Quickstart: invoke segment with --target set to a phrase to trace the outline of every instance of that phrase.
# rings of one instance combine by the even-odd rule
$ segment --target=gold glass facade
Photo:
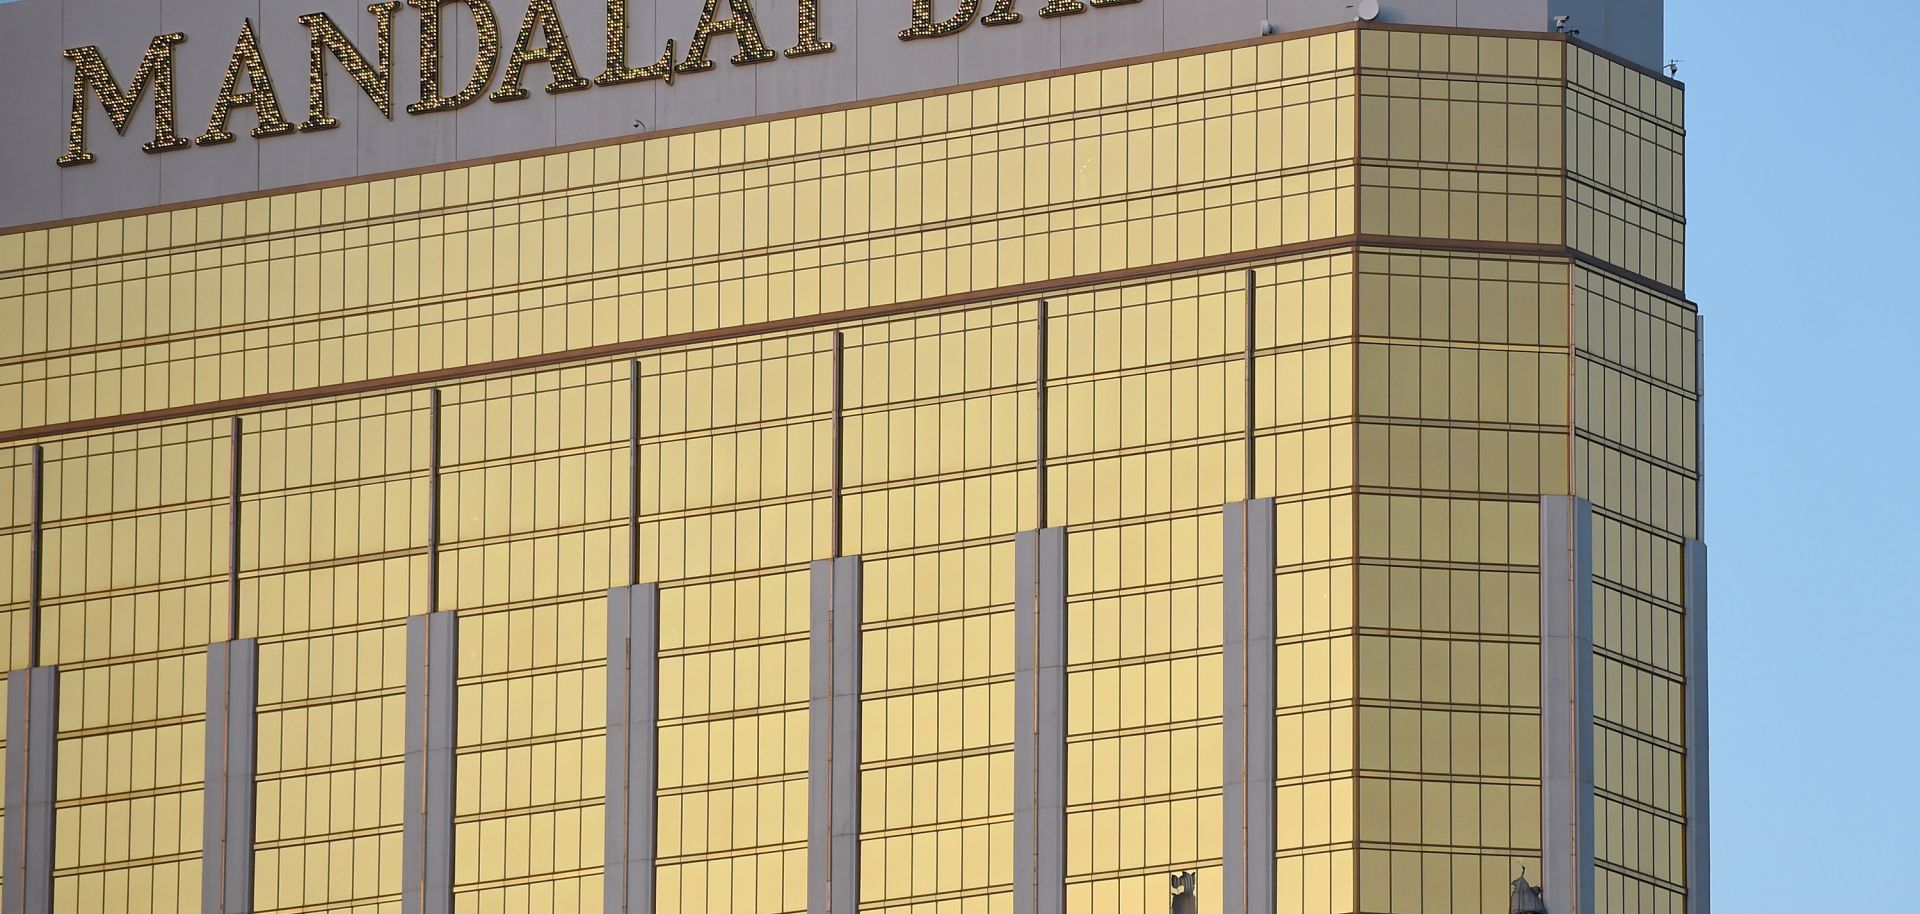
[[[59,665],[54,912],[187,911],[201,903],[206,644],[232,636],[260,639],[254,911],[400,912],[407,618],[429,610],[429,560],[438,561],[438,609],[460,614],[453,910],[466,914],[602,910],[608,589],[628,583],[631,415],[638,397],[638,582],[659,582],[658,910],[798,913],[808,907],[808,562],[841,552],[861,557],[860,910],[904,914],[1012,914],[1015,533],[1048,524],[1068,529],[1066,901],[1070,912],[1160,911],[1171,872],[1199,871],[1203,912],[1222,860],[1222,504],[1276,499],[1277,911],[1313,914],[1481,914],[1506,904],[1508,880],[1541,857],[1540,496],[1575,495],[1593,502],[1596,893],[1605,914],[1682,914],[1687,899],[1682,544],[1699,533],[1697,312],[1683,297],[1682,100],[1678,87],[1557,37],[1365,27],[519,159],[0,235],[0,593],[9,666]],[[231,479],[239,492],[239,632],[227,632]],[[431,554],[429,390],[440,390],[438,537]],[[33,556],[32,446],[44,448],[42,550]]]

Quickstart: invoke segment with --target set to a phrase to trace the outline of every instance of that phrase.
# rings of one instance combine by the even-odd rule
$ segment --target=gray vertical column
[[[1276,704],[1275,635],[1275,507],[1271,499],[1228,504],[1225,508],[1223,639],[1223,825],[1224,911],[1274,911],[1276,906],[1275,757]]]
[[[1066,537],[1064,528],[1050,528],[1017,534],[1015,699],[1014,914],[1059,914],[1065,910],[1065,862],[1066,682],[1065,655]]]
[[[1683,579],[1684,590],[1685,706],[1685,773],[1687,914],[1711,914],[1711,814],[1710,791],[1708,553],[1706,545],[1697,539],[1685,543]]]
[[[0,912],[7,914],[41,914],[52,910],[52,855],[54,847],[59,673],[57,666],[39,664],[43,606],[45,464],[43,447],[33,447],[30,494],[28,668],[9,672],[6,762],[6,808],[4,845],[5,891],[0,897]]]
[[[242,461],[243,427],[237,416],[230,425],[230,486],[229,495],[227,640],[208,645],[205,712],[202,903],[203,914],[246,914],[252,910],[253,895],[257,740],[258,641],[239,638],[240,600]]]
[[[657,825],[658,585],[640,585],[613,589],[608,596],[607,639],[609,650],[607,677],[606,803],[604,871],[605,911],[609,914],[650,914],[654,911]]]
[[[1257,275],[1255,270],[1249,268],[1245,274],[1244,308],[1243,397],[1243,497],[1252,501],[1257,487],[1258,452],[1257,447],[1257,415],[1258,395],[1257,372],[1258,333],[1257,314]]]
[[[36,444],[31,454],[29,565],[28,667],[41,666],[42,595],[44,579],[44,497],[45,483],[44,448]]]
[[[451,914],[456,679],[458,615],[451,613],[433,613],[409,617],[407,631],[406,733],[405,737],[402,914]]]
[[[861,720],[860,685],[861,560],[856,556],[814,562],[811,571],[808,861],[810,914],[855,914],[858,902]]]
[[[1042,299],[1037,303],[1035,384],[1035,497],[1038,528],[1047,529],[1049,505],[1049,472],[1048,453],[1050,424],[1049,413],[1049,315],[1050,307],[1047,300]]]
[[[233,417],[230,428],[230,480],[229,503],[228,567],[227,639],[233,640],[241,637],[239,624],[241,597],[240,577],[242,546],[242,519],[243,431],[240,417]]]
[[[455,769],[458,615],[439,612],[439,570],[442,467],[442,394],[438,389],[430,391],[427,529],[427,613],[407,619],[406,715],[402,881],[402,914],[452,914],[453,808]]]
[[[258,646],[254,639],[210,643],[207,658],[205,787],[202,895],[202,914],[245,914],[252,910],[253,887]]]
[[[4,914],[43,914],[52,910],[52,867],[58,703],[58,669],[52,665],[10,671],[9,680],[6,760],[5,879]]]
[[[845,349],[844,332],[837,331],[832,335],[831,350],[831,385],[830,447],[832,456],[830,462],[830,522],[829,541],[834,558],[842,557],[844,536],[845,444],[846,404],[845,399]]]
[[[1593,591],[1592,513],[1589,502],[1568,496],[1546,496],[1541,499],[1540,538],[1541,584],[1541,660],[1542,830],[1543,886],[1548,909],[1556,914],[1594,914],[1594,856]]]
[[[642,424],[641,398],[642,394],[640,363],[637,359],[630,362],[629,450],[628,486],[629,490],[628,545],[629,584],[640,584],[641,560],[640,520],[642,504],[641,430]]]
[[[439,610],[440,592],[440,565],[439,567],[442,470],[442,391],[435,389],[430,392],[429,419],[429,446],[426,564],[427,613],[431,614]]]

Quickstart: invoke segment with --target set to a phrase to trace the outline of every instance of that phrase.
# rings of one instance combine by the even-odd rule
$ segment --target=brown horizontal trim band
[[[1677,87],[1682,84],[1563,33],[1368,22],[1355,21],[1271,35],[1021,74],[926,90],[836,103],[825,105],[525,150],[491,156],[442,162],[406,169],[337,178],[39,222],[0,228],[0,234],[13,234],[331,188],[580,151],[635,142],[921,99],[1256,46],[1261,44],[1350,31],[1405,32],[1499,38],[1558,40],[1571,43]],[[1563,67],[1562,82],[1568,79]]]
[[[663,336],[649,340],[621,342],[441,369],[44,425],[0,432],[0,444],[54,438],[126,426],[146,425],[207,416],[255,411],[262,408],[425,387],[492,375],[638,356],[648,352],[747,337],[788,333],[1006,299],[1034,298],[1073,288],[1124,283],[1165,275],[1209,270],[1264,260],[1372,248],[1571,259],[1658,291],[1672,289],[1562,245],[1454,240],[1360,234],[1035,282],[925,299]]]

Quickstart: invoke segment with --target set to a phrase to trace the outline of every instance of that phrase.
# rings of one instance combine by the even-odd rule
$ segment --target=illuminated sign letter
[[[628,29],[627,0],[607,0],[607,69],[594,81],[599,85],[604,86],[658,79],[663,79],[671,85],[674,76],[675,42],[669,38],[662,54],[655,63],[646,67],[635,68],[628,65]]]
[[[1050,0],[1040,9],[1039,15],[1046,18],[1083,13],[1089,4],[1094,7],[1106,7],[1124,5],[1140,2],[1137,0],[1088,0],[1084,3],[1080,0]]]
[[[956,33],[968,27],[978,17],[981,0],[962,0],[956,12],[945,20],[934,22],[933,0],[913,0],[912,7],[913,24],[899,33],[900,40],[909,40],[939,37]]]
[[[1017,24],[1022,20],[1022,15],[1014,9],[1016,0],[996,0],[994,7],[981,21],[984,25],[993,26]]]
[[[497,18],[488,0],[406,0],[421,13],[420,44],[420,99],[405,108],[411,114],[459,109],[478,99],[491,82],[499,58],[499,38]],[[467,84],[456,94],[449,96],[442,95],[440,63],[440,31],[442,6],[460,2],[467,7],[474,21],[478,40],[475,69]]]
[[[798,0],[799,39],[795,46],[786,50],[786,55],[791,58],[834,51],[834,43],[821,39],[821,29],[819,0]]]
[[[714,65],[708,56],[708,46],[715,35],[731,33],[735,35],[739,49],[730,61],[735,65],[747,65],[775,59],[778,55],[767,47],[758,28],[756,19],[749,0],[725,0],[731,12],[728,19],[716,19],[719,0],[706,0],[694,36],[688,46],[686,58],[675,67],[679,73],[692,73],[710,70]]]
[[[239,107],[253,107],[257,124],[249,133],[256,138],[287,134],[295,129],[283,116],[249,18],[245,20],[220,88],[207,129],[196,141],[200,146],[231,142],[236,137],[227,129],[232,110]],[[237,82],[244,72],[250,86],[245,93],[237,91]]]
[[[606,69],[593,80],[581,75],[556,0],[529,0],[496,90],[492,86],[503,59],[498,16],[490,0],[403,0],[420,13],[419,99],[404,106],[409,115],[460,109],[487,95],[496,102],[528,98],[527,68],[547,64],[551,78],[542,88],[549,94],[652,80],[674,83],[678,75],[713,71],[712,46],[716,36],[732,35],[737,46],[729,61],[737,67],[777,60],[783,55],[768,46],[750,0],[703,0],[699,21],[681,57],[672,38],[652,63],[636,67],[629,62],[629,0],[606,0]],[[176,134],[175,46],[187,38],[179,32],[154,36],[124,91],[96,45],[64,49],[74,69],[66,151],[56,159],[61,167],[93,162],[86,134],[89,95],[97,96],[116,130],[124,136],[140,101],[151,86],[155,137],[140,147],[148,153],[234,141],[229,122],[235,109],[251,108],[257,122],[248,133],[255,138],[336,128],[340,122],[330,114],[328,55],[353,80],[388,121],[395,109],[393,38],[402,0],[358,0],[374,18],[376,54],[372,62],[326,11],[296,17],[309,34],[307,117],[296,125],[285,119],[252,20],[244,18],[205,132],[191,140]],[[954,35],[979,22],[995,27],[1023,21],[1015,0],[911,0],[911,23],[897,37],[912,40]],[[461,4],[472,18],[476,39],[474,67],[457,91],[447,94],[441,57],[445,7]],[[794,0],[798,38],[783,56],[794,58],[833,52],[836,44],[823,37],[821,0]],[[1141,0],[1038,0],[1040,17],[1075,15],[1094,9],[1136,4]],[[955,5],[952,15],[936,19],[936,6]]]
[[[392,119],[392,30],[394,15],[399,5],[397,0],[370,4],[366,9],[376,18],[378,66],[369,64],[325,12],[301,15],[298,21],[309,29],[310,41],[308,119],[298,126],[303,132],[335,128],[339,121],[329,116],[326,89],[325,54],[330,52],[373,102],[387,119]]]
[[[544,89],[549,94],[585,89],[591,85],[590,81],[579,76],[561,20],[553,0],[531,0],[508,60],[501,87],[489,96],[495,102],[525,98],[529,94],[522,84],[526,67],[533,63],[545,62],[551,66],[552,80]],[[537,28],[547,43],[541,48],[531,48],[532,35]]]
[[[173,81],[173,45],[187,40],[183,33],[167,33],[152,39],[126,91],[122,92],[97,45],[66,49],[62,55],[73,61],[74,77],[67,149],[56,161],[62,167],[93,162],[95,157],[87,148],[86,135],[87,95],[90,87],[95,91],[117,132],[124,135],[140,97],[150,83],[154,87],[154,140],[142,145],[142,150],[151,153],[183,148],[191,144],[176,134],[175,100]]]
[[[1048,0],[1039,11],[1040,17],[1050,18],[1081,13],[1090,5],[1097,8],[1125,5],[1141,2],[1138,0],[1055,0]],[[980,22],[990,26],[1015,24],[1021,21],[1022,15],[1014,9],[1016,0],[996,0],[994,7]]]

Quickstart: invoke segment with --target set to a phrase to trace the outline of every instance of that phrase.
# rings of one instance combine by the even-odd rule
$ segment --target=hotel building
[[[707,912],[839,914],[1500,914],[1709,914],[1705,546],[1701,510],[1701,318],[1686,294],[1683,87],[1662,73],[1660,3],[1650,0],[703,0],[112,0],[18,0],[0,5],[0,648],[5,665],[3,914],[481,914]]]

